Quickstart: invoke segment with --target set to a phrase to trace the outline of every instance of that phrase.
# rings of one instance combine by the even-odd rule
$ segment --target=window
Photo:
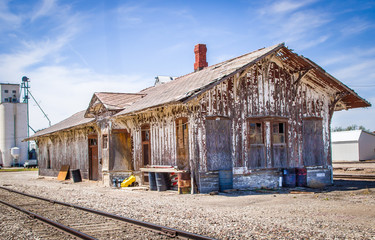
[[[273,123],[272,126],[272,138],[273,144],[284,143],[285,143],[285,123],[280,122],[278,123]]]
[[[102,138],[103,149],[106,149],[108,146],[108,137],[106,134],[102,136],[103,140]]]
[[[6,98],[5,97],[4,102],[9,102],[9,100],[10,99]]]
[[[247,164],[248,168],[253,169],[258,169],[265,168],[267,167],[267,163],[265,154],[266,150],[264,142],[264,122],[260,120],[250,119],[248,121],[248,147]]]
[[[4,90],[5,93],[8,93],[8,90]]]
[[[16,90],[12,90],[12,93],[16,93]]]
[[[262,123],[260,122],[250,122],[249,125],[249,143],[252,144],[263,144],[263,132]]]
[[[89,144],[90,146],[94,146],[97,145],[97,139],[96,138],[94,139],[95,138],[90,138],[89,140]]]

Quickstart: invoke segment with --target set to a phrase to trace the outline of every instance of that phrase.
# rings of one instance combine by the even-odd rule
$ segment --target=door
[[[303,158],[304,166],[325,166],[324,153],[323,134],[322,121],[321,119],[303,119]]]
[[[180,118],[176,120],[176,135],[177,161],[177,165],[179,169],[188,170],[189,165],[188,163],[189,155],[189,151],[188,138],[189,140],[188,131],[188,125],[187,118]]]
[[[286,133],[286,123],[284,122],[272,122],[272,153],[273,161],[272,166],[276,168],[287,167],[287,154]]]
[[[143,166],[145,166],[151,164],[151,158],[150,139],[150,127],[147,123],[147,125],[142,126],[141,131],[142,137],[141,135],[142,141],[142,150]]]
[[[208,171],[223,170],[232,170],[233,165],[232,160],[232,152],[231,129],[231,120],[223,118],[216,117],[214,118],[206,119],[206,138],[207,160],[207,167]]]
[[[99,171],[98,156],[98,142],[96,134],[95,136],[90,136],[89,139],[89,179],[92,180],[98,180],[99,176],[98,169]]]

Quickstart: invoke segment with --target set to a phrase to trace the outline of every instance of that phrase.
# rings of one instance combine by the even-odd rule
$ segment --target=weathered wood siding
[[[80,169],[82,177],[88,179],[88,146],[87,129],[77,129],[75,130],[65,131],[39,138],[37,142],[38,148],[38,154],[39,174],[43,176],[57,176],[60,169],[62,165],[70,165],[70,169]],[[48,159],[50,159],[50,168],[48,168]]]
[[[201,96],[199,100],[200,111],[194,122],[196,125],[194,134],[198,136],[197,141],[198,155],[201,170],[207,170],[207,162],[206,140],[203,136],[205,132],[205,120],[207,116],[223,116],[232,119],[232,152],[233,166],[239,171],[246,171],[250,169],[259,168],[298,167],[303,166],[303,118],[315,117],[322,119],[322,126],[323,162],[319,162],[319,165],[326,165],[329,149],[329,115],[330,93],[318,86],[309,85],[303,80],[294,84],[299,74],[291,72],[276,61],[271,61],[267,59],[232,77],[211,89]],[[257,152],[251,152],[248,146],[248,126],[247,121],[253,118],[263,119],[264,141],[265,150],[261,149]],[[281,120],[286,120],[286,149],[274,146],[271,138],[272,124]],[[265,165],[250,162],[254,154],[259,154],[264,150]],[[275,159],[276,154],[282,158]]]

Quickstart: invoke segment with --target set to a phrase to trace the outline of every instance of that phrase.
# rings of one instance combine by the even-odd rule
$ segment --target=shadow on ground
[[[311,188],[305,187],[287,188],[275,189],[276,190],[270,189],[260,189],[248,190],[230,191],[226,193],[215,193],[210,195],[215,195],[217,194],[225,196],[232,197],[248,195],[273,194],[301,194],[330,192],[341,191],[352,191],[368,189],[375,189],[375,180],[350,180],[346,179],[344,180],[334,180],[333,185],[320,189]]]

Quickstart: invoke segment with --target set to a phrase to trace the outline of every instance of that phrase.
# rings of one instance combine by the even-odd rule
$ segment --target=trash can
[[[155,176],[156,174],[156,179],[157,191],[166,191],[168,189],[167,184],[166,174],[164,173],[156,173]]]
[[[292,187],[290,188],[296,187],[296,173],[295,168],[290,168],[292,169],[284,169],[283,172],[283,187]]]
[[[150,172],[148,173],[149,177],[149,189],[152,191],[156,191],[157,189],[157,185],[156,181],[155,172]]]

